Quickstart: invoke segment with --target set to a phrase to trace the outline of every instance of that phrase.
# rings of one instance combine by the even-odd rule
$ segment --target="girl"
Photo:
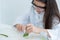
[[[26,32],[31,33],[31,32],[38,33],[44,32],[47,33],[48,36],[52,38],[52,35],[55,35],[53,36],[57,38],[56,34],[57,36],[58,34],[58,32],[60,28],[59,22],[60,24],[60,16],[59,11],[57,5],[56,0],[33,0],[32,3],[33,5],[31,7],[31,11],[29,13],[19,17],[16,21],[15,25],[18,30],[21,31],[26,30]],[[52,34],[52,32],[53,32],[53,33]],[[56,38],[56,40],[57,40],[57,39]]]

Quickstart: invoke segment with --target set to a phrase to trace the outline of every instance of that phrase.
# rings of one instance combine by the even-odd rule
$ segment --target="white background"
[[[24,11],[28,10],[31,2],[31,0],[0,0],[0,23],[7,24],[13,24],[13,23],[17,16],[21,15],[21,13],[22,15]],[[60,4],[59,6],[60,2],[59,4],[60,0],[57,0],[58,6],[60,10]]]

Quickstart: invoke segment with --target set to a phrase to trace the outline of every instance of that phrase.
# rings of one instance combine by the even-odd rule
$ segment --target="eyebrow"
[[[35,0],[39,2],[40,1],[44,3],[48,2],[46,1],[48,0]]]

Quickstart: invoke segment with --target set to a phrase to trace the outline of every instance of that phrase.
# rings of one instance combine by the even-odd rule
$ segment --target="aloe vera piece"
[[[42,36],[41,40],[45,40],[44,36],[43,38]]]
[[[43,37],[42,36],[41,40],[49,40],[47,38]]]
[[[4,34],[0,34],[1,35],[7,37],[8,37],[8,36]]]
[[[23,37],[27,37],[29,34],[25,32],[23,36]]]

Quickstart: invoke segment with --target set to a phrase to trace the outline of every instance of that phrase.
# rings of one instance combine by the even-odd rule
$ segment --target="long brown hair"
[[[45,29],[52,29],[52,24],[54,16],[56,16],[59,20],[60,22],[60,16],[58,8],[56,1],[57,0],[40,0],[38,1],[45,2],[46,3],[46,7],[45,11],[44,18]]]

